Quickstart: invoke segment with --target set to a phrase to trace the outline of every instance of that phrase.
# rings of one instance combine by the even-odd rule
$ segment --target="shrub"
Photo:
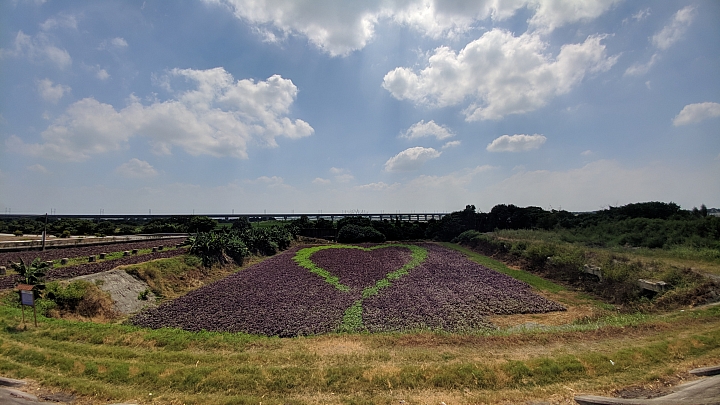
[[[556,245],[543,242],[535,243],[529,246],[525,251],[525,255],[530,261],[532,265],[540,267],[544,265],[548,258],[554,256],[558,250]]]
[[[86,281],[74,281],[64,286],[57,282],[51,282],[47,284],[44,298],[54,302],[57,308],[61,310],[67,310],[74,311],[83,297],[90,283]]]
[[[456,243],[466,245],[474,246],[477,240],[482,237],[481,233],[475,230],[467,230],[451,240],[452,243]]]

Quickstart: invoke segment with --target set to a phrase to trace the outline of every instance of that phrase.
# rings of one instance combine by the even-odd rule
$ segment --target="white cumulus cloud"
[[[531,135],[519,134],[514,135],[502,135],[491,142],[486,149],[491,152],[522,152],[537,149],[545,143],[547,139],[545,136],[538,134]]]
[[[414,139],[426,137],[434,137],[439,140],[443,140],[455,136],[447,127],[436,124],[433,119],[426,123],[422,120],[419,122],[414,124],[407,130],[401,134],[401,137],[409,139]]]
[[[671,22],[667,25],[659,32],[654,35],[651,40],[654,46],[662,50],[665,50],[681,39],[691,24],[695,16],[695,10],[694,6],[687,6],[676,13]]]
[[[528,1],[529,8],[535,8],[535,13],[529,22],[533,26],[540,30],[549,31],[564,25],[580,21],[588,21],[596,18],[603,14],[613,6],[621,1],[619,0],[585,0],[581,1],[573,0],[541,0],[537,1]]]
[[[697,123],[706,119],[712,118],[720,116],[720,103],[710,102],[705,102],[701,103],[698,103],[686,105],[674,119],[673,124],[677,126]]]
[[[307,37],[310,42],[331,55],[345,55],[355,50],[363,48],[374,34],[374,28],[382,11],[381,0],[361,1],[309,0],[205,0],[209,3],[223,4],[238,18],[254,25],[267,38],[283,37],[293,33]]]
[[[134,158],[129,161],[117,167],[115,171],[117,173],[124,177],[131,178],[144,178],[153,177],[158,174],[155,168],[148,162]]]
[[[444,46],[437,48],[429,58],[427,67],[416,73],[412,68],[398,67],[385,75],[383,85],[395,98],[436,107],[450,106],[470,102],[464,112],[468,121],[499,119],[509,114],[520,114],[535,110],[543,106],[554,97],[566,93],[583,80],[586,74],[610,70],[618,56],[607,57],[605,47],[601,42],[604,36],[590,36],[582,44],[565,44],[554,59],[544,51],[548,45],[539,35],[526,33],[516,37],[507,30],[493,29],[458,52]]]
[[[419,169],[423,164],[429,160],[439,157],[442,153],[432,148],[414,147],[404,150],[388,160],[385,164],[385,170],[389,172],[398,171],[411,171]]]
[[[38,91],[42,98],[46,101],[53,103],[57,103],[63,96],[71,91],[71,89],[69,86],[58,84],[53,86],[53,82],[49,79],[46,78],[38,81],[37,84]]]
[[[298,91],[291,80],[275,75],[264,81],[236,80],[222,68],[206,70],[174,69],[167,74],[172,78],[186,80],[193,88],[175,93],[173,98],[144,105],[135,97],[131,97],[126,107],[117,111],[112,105],[99,102],[93,98],[85,98],[74,103],[42,133],[43,143],[28,144],[16,136],[12,136],[5,142],[8,149],[29,155],[68,161],[83,161],[96,154],[126,148],[130,137],[146,137],[156,153],[169,154],[173,147],[179,147],[192,155],[207,155],[221,157],[247,158],[248,143],[254,143],[271,147],[277,146],[276,137],[285,137],[295,139],[311,135],[314,131],[310,125],[300,119],[292,120],[286,117]]]

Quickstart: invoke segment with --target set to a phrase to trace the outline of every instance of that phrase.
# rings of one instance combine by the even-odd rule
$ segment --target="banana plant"
[[[23,279],[23,283],[36,286],[35,291],[40,290],[44,288],[44,279],[46,275],[45,271],[52,265],[38,258],[34,259],[30,264],[26,264],[22,258],[18,263],[11,262],[11,268],[19,274]]]

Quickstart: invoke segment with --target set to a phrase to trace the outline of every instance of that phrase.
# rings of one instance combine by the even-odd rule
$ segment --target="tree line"
[[[643,202],[608,208],[594,212],[574,213],[562,210],[547,210],[533,206],[523,207],[502,204],[494,206],[489,212],[478,212],[474,205],[467,205],[464,210],[453,212],[438,220],[430,220],[426,222],[413,222],[394,220],[373,221],[362,217],[347,217],[334,224],[338,228],[338,242],[381,242],[387,240],[404,240],[427,239],[442,241],[450,241],[462,233],[469,230],[485,233],[500,230],[544,230],[558,233],[563,240],[595,246],[625,246],[659,248],[677,245],[689,245],[695,247],[720,248],[720,217],[708,215],[708,210],[703,204],[700,209],[684,210],[674,203],[654,202]],[[312,226],[310,221],[303,220],[301,226]],[[329,226],[329,220],[315,225]]]

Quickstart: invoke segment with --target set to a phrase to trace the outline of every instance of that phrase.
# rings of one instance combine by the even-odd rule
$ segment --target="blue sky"
[[[366,212],[455,211],[471,203],[484,212],[500,203],[582,211],[642,201],[673,201],[688,209],[697,206],[720,207],[720,8],[717,1],[519,0],[515,1],[337,0],[30,1],[16,0],[0,4],[0,206],[11,213],[152,213]]]

